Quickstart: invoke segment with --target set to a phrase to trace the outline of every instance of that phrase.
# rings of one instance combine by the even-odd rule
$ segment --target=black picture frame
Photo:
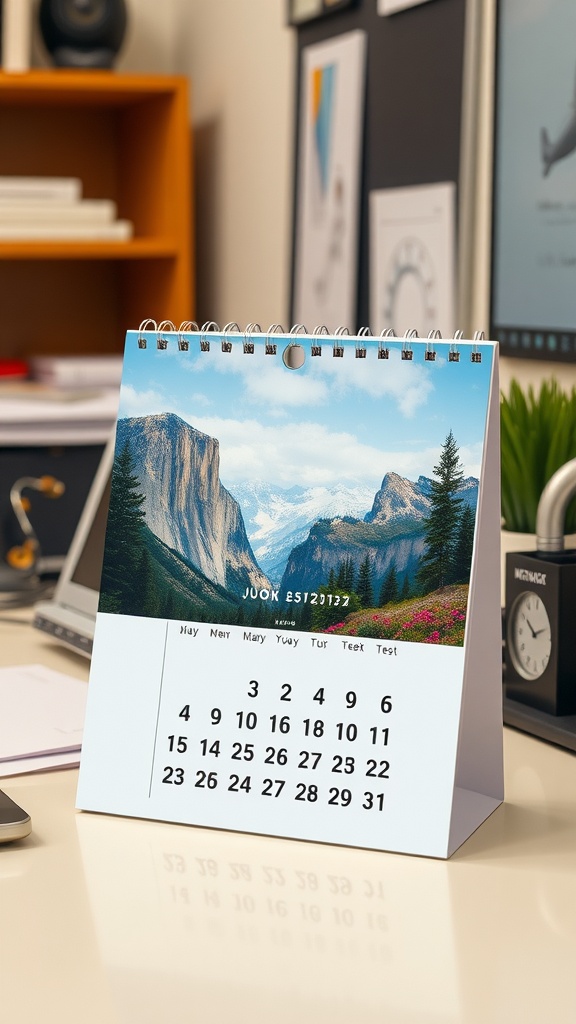
[[[288,0],[288,24],[295,26],[302,25],[352,6],[356,4],[358,0]]]

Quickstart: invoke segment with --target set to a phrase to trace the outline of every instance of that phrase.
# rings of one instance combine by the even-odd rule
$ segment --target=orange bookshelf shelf
[[[81,178],[84,198],[111,198],[117,203],[119,217],[133,221],[136,236],[129,242],[0,242],[0,307],[2,311],[0,355],[9,356],[57,352],[121,351],[126,329],[135,327],[147,316],[179,322],[194,316],[192,139],[189,117],[189,81],[183,76],[123,75],[105,71],[53,70],[16,75],[0,74],[0,175],[60,176]]]

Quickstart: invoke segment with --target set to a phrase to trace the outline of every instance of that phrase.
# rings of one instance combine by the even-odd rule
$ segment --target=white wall
[[[175,43],[178,31],[178,12],[175,0],[127,0],[128,14],[128,24],[127,33],[117,66],[119,71],[136,71],[154,73],[174,73]]]
[[[293,31],[285,26],[285,0],[172,0],[176,15],[175,70],[191,77],[196,176],[198,320],[213,319],[221,325],[232,319],[242,326],[254,320],[265,329],[274,322],[286,323],[289,293],[292,196],[292,125],[295,42]]]

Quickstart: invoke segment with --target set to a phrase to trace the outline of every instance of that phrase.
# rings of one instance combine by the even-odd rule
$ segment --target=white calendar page
[[[501,718],[498,630],[497,476],[494,345],[458,343],[244,334],[236,332],[178,335],[128,333],[109,517],[77,802],[79,808],[229,829],[445,857],[501,802]]]

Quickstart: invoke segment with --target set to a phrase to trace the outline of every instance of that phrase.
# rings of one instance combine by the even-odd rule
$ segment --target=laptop
[[[40,602],[35,607],[34,626],[66,646],[87,657],[91,657],[99,594],[110,491],[111,474],[114,455],[114,433],[105,448],[56,586],[52,599]]]

